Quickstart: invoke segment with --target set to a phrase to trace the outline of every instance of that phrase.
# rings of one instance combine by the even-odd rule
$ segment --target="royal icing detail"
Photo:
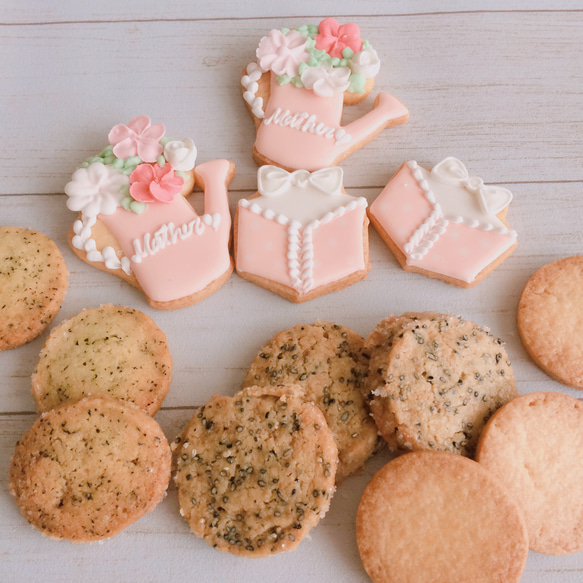
[[[378,55],[369,42],[361,39],[359,26],[352,24],[340,24],[333,19],[325,19],[318,25],[302,25],[293,30],[286,29],[274,30],[262,38],[256,51],[257,61],[248,65],[241,79],[243,97],[257,120],[263,120],[258,124],[255,149],[261,160],[290,169],[304,169],[311,171],[334,165],[347,156],[347,152],[363,145],[384,127],[404,123],[408,118],[408,110],[402,103],[387,93],[381,93],[373,110],[345,127],[341,127],[344,93],[349,92],[365,94],[366,79],[376,76],[380,67]],[[260,85],[265,88],[260,95],[267,95],[265,84],[269,82],[269,98],[258,95]]]
[[[73,226],[72,246],[86,253],[85,258],[88,262],[102,262],[109,271],[122,270],[128,276],[133,276],[151,301],[164,303],[192,296],[233,269],[229,253],[230,219],[227,195],[227,182],[233,176],[232,164],[226,160],[217,160],[194,167],[197,151],[192,139],[172,140],[164,137],[163,124],[152,125],[146,116],[138,116],[125,125],[120,123],[109,132],[110,145],[97,156],[92,157],[77,170],[65,188],[68,208],[81,213]],[[193,172],[204,188],[205,213],[199,217],[183,196],[185,177],[191,181]],[[118,242],[120,252],[109,246],[99,250],[92,231],[99,219]],[[124,160],[116,155],[128,156]]]
[[[393,178],[371,206],[370,213],[390,238],[405,255],[407,264],[470,284],[481,271],[516,243],[517,237],[516,232],[510,229],[496,216],[511,203],[512,195],[506,188],[485,185],[481,178],[470,176],[462,162],[450,156],[435,166],[430,172],[421,167],[414,161],[407,162]]]
[[[366,199],[352,197],[342,191],[343,170],[337,167],[327,168],[311,173],[302,169],[289,173],[276,166],[261,166],[258,172],[258,197],[239,201],[237,269],[242,272],[258,275],[293,288],[299,294],[304,294],[315,288],[365,268],[362,228],[367,204]],[[352,248],[350,252],[344,250],[347,242]],[[279,248],[281,255],[275,254]]]

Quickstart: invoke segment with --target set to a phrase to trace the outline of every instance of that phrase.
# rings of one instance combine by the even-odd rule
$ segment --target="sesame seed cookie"
[[[454,583],[480,581],[491,583],[518,583],[524,568],[528,553],[528,538],[523,515],[517,503],[497,480],[476,462],[458,455],[435,452],[414,452],[396,458],[376,473],[365,489],[359,505],[356,523],[357,544],[364,567],[374,583]]]
[[[248,557],[262,557],[294,549],[323,516],[328,509],[333,492],[337,461],[337,448],[320,409],[304,401],[299,387],[285,387],[249,387],[230,397],[216,395],[197,411],[175,446],[177,464],[176,477],[181,513],[195,534],[220,551]]]
[[[388,365],[388,358],[394,341],[402,331],[404,326],[421,318],[428,318],[438,315],[433,312],[427,312],[419,313],[409,312],[398,316],[389,316],[379,323],[364,341],[362,354],[369,361],[369,368],[364,387],[369,404],[373,399],[376,391],[382,391],[385,385],[386,369]],[[395,452],[399,447],[395,437],[395,418],[391,411],[387,410],[382,415],[378,415],[377,424],[380,432],[385,438],[390,449]]]
[[[310,325],[299,324],[294,327],[278,333],[262,348],[252,363],[242,386],[271,386],[296,384],[302,387],[307,400],[314,403],[321,409],[332,432],[339,450],[339,465],[337,475],[339,481],[359,470],[374,451],[378,440],[378,432],[370,416],[362,388],[367,369],[367,362],[362,356],[363,339],[355,332],[346,327],[328,322],[319,321]]]
[[[451,452],[472,457],[482,428],[494,411],[517,395],[513,373],[502,341],[474,323],[449,315],[437,315],[414,321],[403,327],[393,342],[383,374],[385,385],[376,389],[370,403],[371,413],[381,433],[389,444],[403,450],[431,450]]]
[[[484,429],[477,450],[476,460],[505,485],[509,492],[524,510],[531,549],[538,552],[554,555],[572,553],[583,550],[583,424],[583,403],[577,399],[557,393],[539,392],[518,397],[506,405],[495,414]]]
[[[36,231],[17,227],[0,227],[0,351],[11,349],[22,345],[32,340],[44,331],[58,312],[64,299],[68,285],[68,273],[64,259],[56,244],[48,237]]]
[[[110,304],[84,310],[52,330],[41,352],[39,361],[32,377],[32,390],[39,412],[47,411],[64,402],[78,400],[90,394],[106,393],[112,396],[132,403],[152,415],[158,410],[169,389],[172,376],[172,360],[165,335],[151,318],[138,310]]]
[[[529,355],[538,366],[554,379],[562,383],[583,390],[583,329],[581,325],[583,318],[583,255],[561,259],[545,265],[538,270],[527,283],[520,299],[517,316],[518,329],[525,348]]]
[[[153,509],[164,496],[170,479],[171,461],[170,447],[159,425],[148,415],[134,406],[105,395],[95,395],[72,404],[64,404],[42,415],[16,445],[10,468],[9,488],[25,518],[45,535],[55,540],[65,539],[78,543],[110,538]]]

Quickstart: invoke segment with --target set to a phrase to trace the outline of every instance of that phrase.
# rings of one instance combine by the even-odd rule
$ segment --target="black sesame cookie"
[[[53,539],[65,539],[78,543],[110,538],[153,509],[164,496],[170,479],[171,451],[163,432],[154,419],[134,406],[105,395],[95,395],[72,404],[64,404],[42,415],[16,445],[10,468],[9,487],[24,517],[44,534]]]
[[[395,340],[400,334],[405,326],[416,320],[434,317],[440,315],[433,312],[425,312],[421,313],[409,312],[398,316],[389,316],[379,323],[364,341],[362,353],[369,364],[368,371],[364,385],[367,400],[369,404],[378,390],[380,395],[384,387],[389,355]],[[376,420],[380,432],[385,438],[390,449],[395,452],[398,448],[395,436],[395,418],[391,411],[386,411]]]
[[[0,351],[11,349],[22,345],[36,338],[50,323],[58,312],[64,299],[68,285],[68,274],[65,262],[57,246],[50,238],[36,231],[17,227],[0,227]]]
[[[262,557],[294,549],[327,512],[333,492],[337,462],[337,448],[320,409],[304,401],[299,387],[290,387],[249,387],[230,397],[216,395],[195,413],[188,426],[174,445],[177,466],[176,479],[181,513],[195,534],[220,551],[248,557]]]
[[[135,309],[108,304],[85,310],[53,329],[41,352],[39,361],[32,377],[32,392],[40,412],[47,411],[64,402],[78,400],[88,395],[104,393],[132,403],[152,415],[158,410],[169,389],[172,376],[172,360],[165,335],[149,316]]]
[[[346,327],[323,321],[310,325],[300,324],[276,334],[259,352],[252,364],[242,386],[271,386],[296,384],[302,387],[307,400],[314,403],[321,409],[332,432],[339,450],[339,465],[337,475],[339,481],[361,468],[374,451],[378,440],[378,433],[365,401],[363,386],[368,364],[361,354],[363,340],[357,333]]]
[[[489,331],[459,317],[448,315],[435,315],[416,320],[405,326],[393,341],[384,375],[385,385],[376,389],[370,402],[371,412],[379,429],[389,444],[396,445],[401,450],[437,450],[472,456],[483,426],[494,412],[517,395],[513,372],[501,340],[493,336]]]

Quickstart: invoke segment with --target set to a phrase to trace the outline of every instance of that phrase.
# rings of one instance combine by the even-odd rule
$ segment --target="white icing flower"
[[[183,140],[174,140],[167,143],[164,148],[164,155],[166,159],[172,166],[174,170],[183,171],[188,171],[194,168],[197,155],[197,149],[192,139],[188,138],[184,138]]]
[[[301,74],[301,80],[305,88],[313,90],[315,94],[324,97],[332,96],[336,92],[344,92],[350,84],[349,79],[351,71],[348,67],[332,67],[330,64],[318,67],[309,67]]]
[[[353,73],[361,74],[368,79],[376,76],[380,68],[380,61],[377,53],[373,47],[369,45],[368,47],[364,48],[359,52],[355,54],[349,62],[349,65]]]
[[[124,187],[129,186],[129,177],[123,174],[112,166],[98,162],[94,162],[86,168],[79,168],[72,174],[72,179],[65,187],[65,192],[69,197],[67,201],[67,207],[74,211],[81,211],[84,217],[92,217],[101,214],[112,215],[121,203]]]
[[[266,36],[262,38],[256,51],[256,56],[263,71],[272,71],[277,75],[288,75],[293,78],[298,75],[299,64],[307,62],[310,56],[306,49],[306,38],[297,31],[293,30],[284,35],[280,30],[274,29]]]

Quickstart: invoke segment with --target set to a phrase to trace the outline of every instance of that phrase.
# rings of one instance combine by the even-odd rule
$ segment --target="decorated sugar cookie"
[[[342,187],[343,171],[340,167],[325,168],[311,173],[305,170],[298,170],[290,173],[276,166],[266,165],[258,169],[258,191],[252,198],[239,200],[235,224],[235,254],[236,268],[239,275],[296,303],[300,303],[345,287],[365,278],[369,270],[367,202],[365,198],[348,195]]]
[[[110,144],[98,155],[90,158],[78,168],[65,188],[68,209],[80,212],[70,231],[70,244],[77,255],[88,264],[122,278],[143,291],[152,307],[163,310],[180,308],[200,301],[221,287],[234,269],[229,251],[231,221],[226,190],[234,175],[234,164],[227,160],[215,160],[195,166],[197,151],[191,139],[174,140],[164,137],[165,129],[162,124],[151,125],[148,116],[137,116],[126,125],[116,125],[108,135]],[[204,191],[204,214],[199,216],[185,198],[192,192],[196,181]]]
[[[355,24],[340,24],[332,18],[327,18],[318,25],[303,25],[292,30],[285,28],[272,30],[260,40],[256,53],[257,60],[251,63],[244,69],[241,81],[242,94],[255,123],[257,135],[253,153],[256,163],[276,165],[288,170],[303,169],[310,171],[335,165],[371,140],[384,128],[405,123],[409,116],[408,110],[399,100],[387,93],[380,93],[375,100],[372,110],[346,126],[341,126],[343,105],[357,103],[369,95],[380,67],[378,55],[370,43],[360,37],[360,28]]]
[[[505,223],[506,210],[512,199],[512,193],[503,187],[485,185],[481,178],[470,176],[464,164],[449,156],[429,171],[421,167],[414,161],[404,163],[370,207],[369,214],[371,221],[405,270],[420,273],[463,288],[469,288],[478,283],[507,258],[516,247],[518,234]]]

